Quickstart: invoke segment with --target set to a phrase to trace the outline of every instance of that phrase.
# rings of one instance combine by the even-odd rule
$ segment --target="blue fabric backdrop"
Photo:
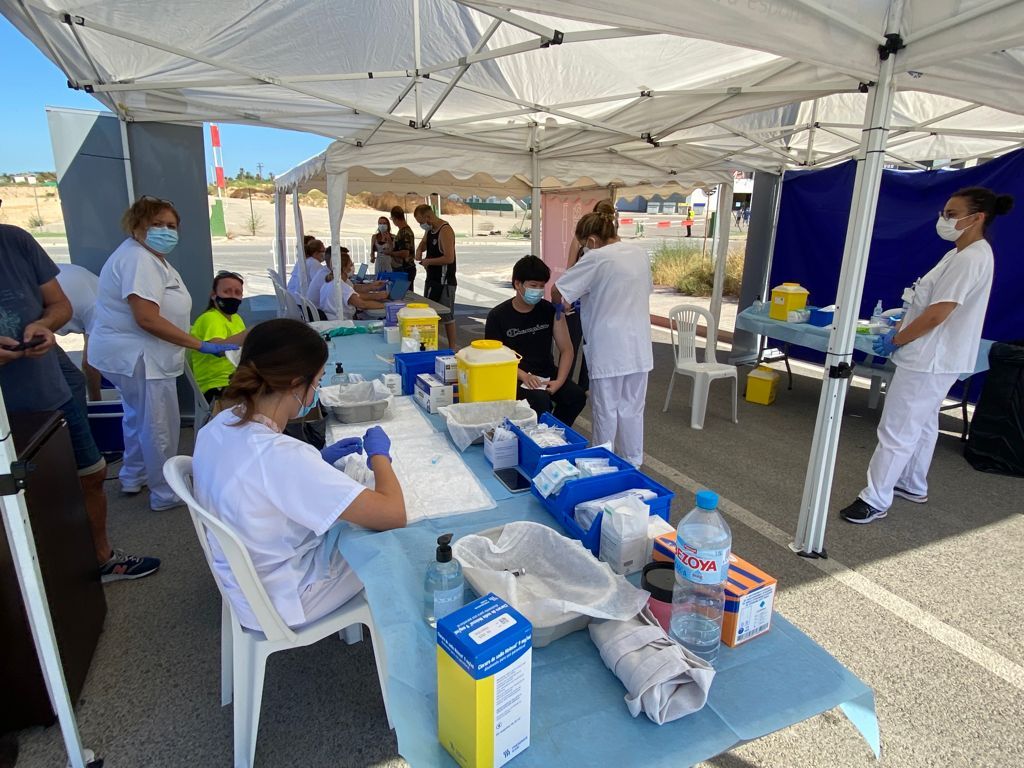
[[[935,233],[934,222],[950,195],[963,187],[982,186],[1015,196],[1016,208],[994,222],[989,233],[995,255],[995,275],[983,336],[998,341],[1013,341],[1024,337],[1024,150],[1020,150],[966,170],[908,171],[884,170],[860,314],[867,319],[879,298],[887,309],[900,306],[902,290],[934,266],[949,248]],[[823,307],[835,302],[855,173],[855,161],[851,161],[825,170],[787,172],[784,179],[771,275],[771,287],[785,281],[800,282],[810,293],[809,304]]]

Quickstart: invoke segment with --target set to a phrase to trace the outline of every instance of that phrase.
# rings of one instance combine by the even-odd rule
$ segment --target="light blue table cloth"
[[[605,667],[587,631],[577,632],[533,653],[531,746],[513,761],[515,766],[604,765],[682,766],[696,763],[839,706],[865,738],[876,757],[880,754],[880,738],[872,690],[777,612],[770,632],[737,649],[722,648],[707,706],[697,713],[662,726],[628,715],[622,683]],[[520,519],[559,527],[531,493],[511,494],[495,481],[480,446],[471,446],[462,457],[483,480],[499,505],[493,510],[424,521],[398,531],[372,532],[342,523],[328,534],[363,581],[386,656],[389,704],[401,755],[414,766],[456,766],[437,740],[435,633],[422,619],[423,577],[441,533],[453,532],[456,538]],[[375,375],[380,372],[376,354],[388,348],[377,335],[336,338],[331,351],[345,360],[346,369]],[[432,417],[434,427],[443,430],[443,421]],[[355,367],[358,361],[366,361],[367,369]]]

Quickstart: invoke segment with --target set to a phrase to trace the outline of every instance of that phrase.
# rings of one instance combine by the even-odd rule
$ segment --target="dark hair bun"
[[[1005,215],[1012,210],[1014,201],[1012,196],[1003,194],[996,197],[994,208],[994,213],[997,215]]]

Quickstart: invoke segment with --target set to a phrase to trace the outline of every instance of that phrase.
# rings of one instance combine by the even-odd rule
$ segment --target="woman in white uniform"
[[[321,450],[281,433],[290,419],[305,415],[316,403],[328,353],[327,346],[317,333],[299,320],[275,319],[254,326],[244,343],[239,365],[223,395],[224,402],[237,404],[216,415],[197,435],[193,464],[196,499],[212,514],[232,528],[247,549],[263,586],[285,622],[294,627],[319,619],[342,605],[362,589],[362,584],[335,546],[328,546],[327,532],[339,519],[378,531],[406,525],[404,498],[389,457],[390,441],[380,426],[371,427],[362,438],[348,438]],[[243,626],[261,629],[216,542],[211,539],[214,567]],[[342,457],[364,452],[375,479],[375,490],[369,490],[332,465]]]
[[[909,308],[900,325],[875,340],[875,352],[890,356],[897,367],[886,393],[885,403],[877,432],[879,441],[868,467],[867,484],[854,502],[840,511],[841,517],[851,523],[865,524],[886,516],[895,495],[918,504],[927,502],[927,475],[937,439],[939,406],[960,374],[974,371],[993,276],[994,258],[986,234],[994,218],[1010,211],[1013,201],[1009,195],[997,195],[988,189],[975,187],[958,191],[947,202],[935,225],[940,238],[956,244],[917,285]]]
[[[653,367],[649,304],[652,281],[647,254],[637,246],[620,242],[616,232],[614,212],[591,212],[580,219],[575,234],[586,254],[557,280],[556,287],[564,303],[569,304],[579,300],[586,358],[589,369],[594,443],[613,443],[617,453],[638,468],[643,462],[644,411],[648,374]]]
[[[166,459],[177,454],[180,420],[175,379],[183,372],[185,349],[193,349],[208,354],[222,355],[238,345],[200,340],[188,334],[192,301],[182,278],[167,258],[177,245],[180,217],[171,202],[144,195],[125,212],[121,224],[129,236],[110,256],[100,272],[98,296],[90,330],[90,361],[118,390],[124,406],[123,426],[125,450],[119,477],[124,494],[137,494],[147,484],[150,489],[150,507],[157,512],[182,505],[165,480],[162,471]]]

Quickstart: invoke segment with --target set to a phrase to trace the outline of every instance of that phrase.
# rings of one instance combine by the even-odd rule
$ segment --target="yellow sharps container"
[[[400,310],[397,314],[400,338],[416,338],[424,344],[425,350],[438,350],[438,335],[439,315],[425,303],[410,303]]]
[[[805,308],[809,292],[797,283],[785,283],[772,289],[769,317],[776,320],[787,321],[789,312]]]
[[[459,399],[460,403],[506,400],[516,400],[517,372],[520,356],[497,340],[478,340],[472,342],[470,346],[462,349],[456,354],[459,389]]]

